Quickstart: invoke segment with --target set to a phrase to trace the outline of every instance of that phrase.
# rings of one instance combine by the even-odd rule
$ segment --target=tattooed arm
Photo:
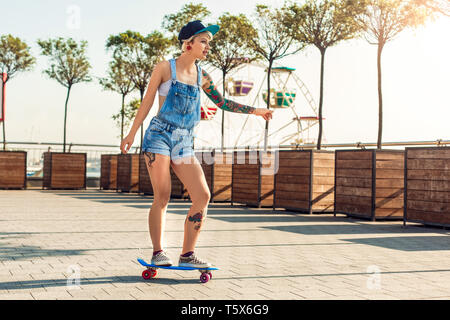
[[[206,71],[202,68],[202,87],[204,91],[210,100],[220,108],[224,110],[233,112],[238,113],[252,114],[256,114],[256,108],[249,106],[244,105],[227,99],[223,97],[217,89],[212,79]]]

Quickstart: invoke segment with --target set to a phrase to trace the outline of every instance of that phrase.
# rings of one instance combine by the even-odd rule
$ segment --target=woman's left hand
[[[261,116],[267,121],[273,118],[272,117],[273,110],[272,110],[265,108],[256,108],[255,111],[255,115]]]

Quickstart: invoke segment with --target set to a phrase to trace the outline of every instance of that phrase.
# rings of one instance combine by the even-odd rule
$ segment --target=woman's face
[[[197,59],[203,60],[206,59],[208,52],[210,48],[209,43],[210,39],[207,33],[200,33],[198,36],[193,39],[193,43],[191,44],[192,50],[191,48],[190,53],[194,55]]]

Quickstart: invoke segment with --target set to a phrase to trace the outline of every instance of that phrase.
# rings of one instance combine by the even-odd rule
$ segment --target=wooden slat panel
[[[298,167],[294,167],[284,168],[280,167],[278,170],[277,174],[280,175],[287,175],[298,176],[296,175],[309,176],[310,174],[310,169],[308,168]]]
[[[336,159],[339,160],[351,160],[372,159],[372,151],[338,151],[340,150],[336,151]]]
[[[431,181],[423,180],[407,180],[407,184],[406,188],[409,190],[419,190],[440,191],[450,191],[450,181],[437,181],[429,180]]]
[[[336,171],[336,176],[339,177],[359,178],[371,178],[372,176],[372,169],[343,169],[337,168]]]
[[[387,198],[376,198],[375,201],[375,207],[378,208],[403,208],[404,204],[404,202],[403,197]]]
[[[408,179],[429,180],[446,180],[450,181],[450,171],[436,170],[418,170],[408,169],[407,172],[407,177]]]
[[[403,212],[404,212],[403,208],[376,208],[375,211],[375,217],[378,218],[384,218],[382,217],[389,218],[399,218],[399,220],[403,219]]]
[[[282,199],[276,198],[274,204],[275,202],[275,207],[288,208],[298,209],[302,209],[307,210],[309,207],[309,203],[308,201],[304,201],[288,199]]]
[[[296,200],[309,201],[309,192],[305,192],[287,191],[281,191],[277,190],[276,194],[276,198],[279,199],[292,200]]]
[[[450,226],[450,215],[447,211],[447,213],[439,212],[433,212],[416,210],[408,208],[406,218],[408,220],[420,220],[424,222],[425,223],[433,223],[442,224],[448,226]]]
[[[279,167],[298,167],[309,168],[310,166],[310,160],[308,159],[279,159]]]
[[[371,207],[371,197],[369,197],[342,195],[336,193],[336,204],[341,203],[358,205],[363,206],[367,206]]]
[[[279,154],[279,159],[303,159],[307,160],[310,159],[310,152],[308,151],[280,151]]]
[[[372,180],[370,176],[370,178],[359,178],[341,177],[336,177],[336,186],[341,185],[341,186],[358,187],[362,187],[371,188],[372,184]]]
[[[407,152],[408,161],[409,163],[409,159],[421,158],[438,159],[450,159],[450,148],[439,148],[435,147],[437,148],[417,149],[408,149]]]
[[[299,184],[287,183],[278,183],[277,181],[276,186],[277,193],[278,192],[286,191],[301,192],[309,192],[309,184],[303,184],[297,183]]]
[[[408,159],[407,163],[408,169],[429,170],[427,169],[434,170],[441,170],[445,171],[450,172],[450,159]]]
[[[339,170],[342,169],[371,169],[372,167],[372,160],[370,159],[363,159],[359,160],[338,160],[336,161],[336,165]]]
[[[434,201],[439,202],[445,202],[450,203],[450,192],[446,192],[421,190],[407,190],[407,199],[412,200]]]
[[[404,189],[402,188],[376,188],[376,197],[381,198],[386,198],[399,197],[403,198],[404,193]]]
[[[404,186],[404,180],[402,179],[376,179],[375,186],[376,184],[376,189],[383,188],[403,188]]]
[[[376,151],[376,160],[396,160],[400,162],[404,162],[404,156],[405,158],[404,151],[399,152],[385,151]]]
[[[408,210],[412,209],[422,211],[432,212],[445,213],[450,214],[450,203],[446,202],[431,202],[425,201],[411,200],[407,199],[407,206]]]
[[[336,186],[336,194],[339,195],[358,196],[367,197],[371,197],[372,195],[372,188],[351,187],[346,187],[342,186],[337,185],[339,186]]]
[[[401,179],[403,182],[404,176],[404,170],[398,169],[377,169],[376,172],[376,178],[379,179]]]
[[[379,169],[399,169],[404,170],[404,161],[402,158],[399,162],[399,160],[380,160],[377,158],[376,164],[376,168]]]

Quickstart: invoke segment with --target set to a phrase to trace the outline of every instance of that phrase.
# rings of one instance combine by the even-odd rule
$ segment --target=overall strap
[[[171,70],[171,74],[172,80],[176,81],[176,63],[175,59],[170,59],[169,62],[170,60]]]
[[[201,87],[201,84],[202,74],[200,66],[197,65],[198,75],[198,82],[197,82],[199,87]]]

